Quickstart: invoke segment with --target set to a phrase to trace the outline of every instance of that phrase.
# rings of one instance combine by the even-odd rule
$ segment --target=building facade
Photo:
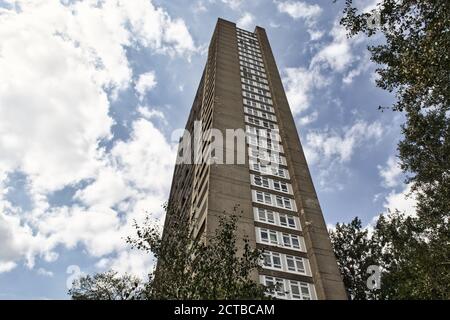
[[[254,279],[268,285],[277,284],[279,289],[272,293],[276,298],[309,300],[318,299],[346,299],[345,291],[321,210],[294,122],[265,30],[257,26],[254,33],[237,28],[234,23],[219,18],[210,43],[207,61],[185,130],[194,136],[185,135],[181,138],[168,206],[178,214],[171,218],[184,219],[190,223],[195,236],[208,238],[218,226],[219,217],[239,206],[238,236],[246,235],[254,246],[264,249],[263,269]],[[245,133],[242,140],[238,134],[217,147],[211,148],[212,142],[218,142],[220,132],[224,137],[230,129]],[[164,232],[167,232],[170,219],[166,219]]]

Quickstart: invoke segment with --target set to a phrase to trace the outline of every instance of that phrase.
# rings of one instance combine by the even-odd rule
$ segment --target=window
[[[260,232],[260,238],[262,242],[264,242],[268,243],[269,241],[268,231],[265,229],[261,229]]]
[[[286,248],[298,251],[304,251],[304,244],[303,239],[297,235],[285,233],[265,228],[255,227],[257,238],[257,242],[263,243],[267,244]]]
[[[300,249],[300,245],[298,236],[296,235],[289,234],[283,233],[282,237],[283,241],[283,246],[296,249]]]
[[[253,176],[255,185],[266,188],[269,188],[269,181],[267,177],[255,176],[257,175]]]
[[[275,292],[277,296],[282,297],[286,296],[286,292],[283,279],[277,278],[276,279],[276,285]]]
[[[288,187],[286,183],[284,182],[274,180],[273,185],[275,190],[283,192],[288,193]]]
[[[284,279],[271,277],[269,276],[264,276],[264,284],[269,287],[271,288],[271,295],[272,295],[279,298],[285,298],[287,297],[287,293],[285,289],[285,283]]]
[[[267,251],[269,252],[264,252],[264,258],[263,263],[265,267],[277,269],[282,269],[281,257],[280,253],[273,252]]]
[[[290,255],[278,252],[270,251],[264,251],[262,259],[262,267],[266,269],[276,269],[285,272],[295,274],[299,274],[307,276],[311,276],[310,268],[308,259],[293,255]]]
[[[276,231],[262,228],[259,229],[260,233],[260,236],[261,242],[270,244],[275,245],[279,244],[278,243],[278,238],[277,233]]]
[[[305,283],[300,283],[300,285],[302,297],[303,300],[310,300],[311,298],[310,294],[309,285]]]
[[[275,215],[273,211],[268,210],[261,208],[256,208],[258,213],[258,220],[262,222],[266,222],[268,223],[275,224]]]
[[[276,202],[277,206],[282,207],[284,207],[283,197],[280,196],[276,196]]]
[[[295,203],[292,201],[294,200],[283,196],[275,195],[265,192],[257,190],[252,190],[252,195],[253,201],[266,204],[271,206],[275,206],[281,208],[293,211],[296,211]]]
[[[294,281],[290,281],[291,295],[293,299],[301,299],[300,289],[299,286],[298,282]]]
[[[271,245],[272,244],[278,244],[278,241],[277,232],[273,230],[269,230],[269,236]]]
[[[260,187],[277,191],[285,193],[292,194],[292,189],[291,185],[285,182],[272,179],[265,176],[263,176],[251,174],[251,177],[252,185]],[[253,169],[257,171],[257,166],[253,165]]]
[[[256,221],[277,225],[283,227],[292,229],[301,230],[299,221],[297,217],[282,213],[258,207],[254,207],[254,217]]]
[[[270,295],[276,297],[284,299],[309,300],[315,299],[314,286],[305,282],[298,281],[279,278],[274,277],[270,276],[261,276],[260,281],[271,289]]]
[[[286,264],[287,270],[304,274],[306,273],[304,263],[302,258],[289,255],[286,255]]]
[[[283,201],[283,205],[280,207],[283,207],[287,209],[292,209],[291,199],[284,197],[280,197]],[[278,195],[277,198],[279,197]]]
[[[311,296],[310,287],[308,283],[300,282],[292,280],[290,280],[290,287],[291,295],[292,299],[311,300]]]
[[[294,217],[284,214],[280,214],[279,217],[280,225],[284,227],[294,228],[295,230],[296,226],[296,223]]]

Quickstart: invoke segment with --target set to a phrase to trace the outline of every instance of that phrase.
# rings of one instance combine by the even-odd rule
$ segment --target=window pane
[[[288,222],[290,227],[294,228],[296,227],[295,220],[293,217],[288,217]]]
[[[272,243],[276,244],[278,243],[277,239],[277,235],[276,232],[272,232],[271,230],[270,235],[271,244]]]
[[[291,209],[291,204],[290,199],[286,198],[284,198],[284,206],[289,209]]]
[[[260,221],[266,221],[266,218],[264,209],[258,208],[258,216]]]
[[[276,284],[277,286],[276,290],[278,295],[283,296],[285,295],[284,282],[282,279],[276,279]]]
[[[286,258],[288,270],[293,271],[297,270],[295,269],[295,265],[294,260],[292,256],[286,256]]]
[[[283,241],[284,245],[289,247],[291,246],[290,237],[289,235],[283,234]]]
[[[262,202],[263,202],[263,194],[260,192],[256,192],[257,201]]]
[[[270,254],[266,253],[264,253],[264,265],[270,267],[271,267],[271,259]]]
[[[279,255],[273,255],[273,267],[277,268],[281,268],[281,260]]]
[[[271,223],[275,223],[274,215],[273,212],[269,211],[267,211],[267,221]]]
[[[277,204],[278,206],[283,207],[283,202],[281,197],[279,196],[276,197]]]
[[[280,215],[280,224],[283,226],[287,226],[286,217],[285,215]]]
[[[294,298],[300,298],[300,292],[298,284],[295,282],[291,281],[291,292]]]
[[[268,232],[265,230],[260,230],[260,232],[261,240],[265,242],[268,242]]]
[[[299,243],[299,241],[297,237],[295,236],[293,236],[292,239],[292,244],[294,248],[300,248]]]
[[[304,284],[301,284],[301,291],[303,295],[305,295],[309,296],[310,292],[309,294],[309,289],[308,285]]]
[[[297,271],[304,273],[305,271],[303,261],[303,260],[298,258],[295,260],[296,264]]]

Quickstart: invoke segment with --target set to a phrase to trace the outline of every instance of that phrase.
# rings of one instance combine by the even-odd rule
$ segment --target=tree
[[[388,243],[394,242],[399,250],[391,253],[391,258],[400,287],[395,287],[389,296],[405,297],[444,298],[449,291],[450,267],[450,82],[450,2],[445,0],[436,1],[416,0],[409,1],[383,0],[371,12],[359,13],[352,0],[346,0],[341,24],[349,30],[349,36],[364,34],[369,37],[379,34],[383,35],[381,42],[368,48],[371,54],[371,60],[378,64],[378,75],[377,86],[396,94],[396,102],[389,108],[394,111],[404,113],[406,121],[402,126],[403,137],[398,146],[400,163],[417,201],[416,217],[406,217],[397,212],[392,218],[380,221],[380,237],[389,234]],[[405,244],[414,246],[410,250]],[[380,107],[383,111],[390,107]]]
[[[158,262],[156,267],[145,283],[137,282],[131,276],[118,277],[114,271],[81,278],[77,289],[69,291],[72,298],[91,299],[107,299],[128,297],[143,299],[267,299],[265,292],[269,289],[254,281],[252,277],[260,267],[262,256],[262,251],[251,247],[248,239],[244,237],[242,247],[238,246],[236,235],[237,221],[236,206],[232,215],[225,213],[219,220],[219,225],[214,234],[208,239],[201,237],[193,238],[193,231],[188,223],[175,212],[167,211],[166,231],[163,236],[159,231],[158,225],[148,216],[142,225],[135,223],[136,237],[128,237],[127,242],[137,249],[143,250],[154,255]],[[126,290],[122,290],[125,284]]]
[[[118,276],[117,272],[113,271],[109,271],[104,273],[98,273],[92,276],[88,275],[75,280],[72,287],[69,291],[69,295],[75,300],[142,300],[145,296],[145,292],[143,284],[139,278],[126,274],[122,276]]]
[[[330,232],[331,239],[340,270],[344,280],[344,284],[351,299],[450,299],[450,293],[448,265],[429,263],[441,259],[429,256],[430,252],[435,253],[436,251],[429,248],[430,244],[429,240],[423,236],[420,226],[417,226],[417,217],[408,216],[398,211],[380,215],[371,234],[361,226],[361,222],[357,217],[347,224],[337,224],[335,229]],[[366,272],[369,265],[374,265],[380,267],[381,285],[380,289],[369,290],[365,282],[369,276]],[[446,254],[444,246],[441,254]]]
[[[362,228],[361,220],[356,216],[349,224],[341,223],[336,224],[335,229],[330,231],[330,236],[337,262],[343,278],[344,285],[347,291],[348,298],[352,300],[364,300],[368,298],[369,294],[368,289],[366,284],[368,275],[367,272],[369,266],[378,264],[378,254],[367,229]]]

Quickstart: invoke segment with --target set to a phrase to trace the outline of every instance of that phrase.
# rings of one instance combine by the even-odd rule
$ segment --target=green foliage
[[[448,264],[437,264],[433,262],[445,260],[448,253],[446,246],[442,247],[440,251],[430,247],[433,243],[423,236],[423,232],[417,224],[417,218],[408,216],[397,211],[380,216],[371,234],[361,226],[361,221],[357,218],[346,224],[337,224],[335,229],[330,234],[333,246],[349,297],[354,300],[365,299],[450,299],[450,273]],[[381,290],[368,290],[366,283],[369,274],[366,273],[369,265],[375,265],[381,267]],[[441,257],[434,257],[429,254],[441,254]]]
[[[145,296],[145,292],[143,284],[139,278],[126,274],[122,276],[118,276],[117,272],[113,271],[109,271],[104,273],[98,273],[92,276],[88,275],[75,280],[72,287],[69,291],[69,295],[75,300],[142,300]]]
[[[377,253],[367,230],[361,227],[361,220],[356,217],[348,224],[337,224],[335,230],[330,232],[330,236],[339,267],[343,278],[344,285],[347,291],[348,298],[354,300],[365,300],[368,296],[366,282],[368,276],[367,271],[369,265],[378,265]]]
[[[380,219],[374,241],[379,241],[378,248],[383,248],[382,262],[386,265],[385,285],[381,296],[387,298],[413,298],[417,299],[448,298],[450,278],[450,229],[449,225],[450,203],[450,2],[446,0],[431,1],[427,0],[400,1],[392,0],[382,0],[372,12],[359,13],[352,0],[346,0],[343,17],[340,23],[349,30],[349,35],[364,34],[368,37],[379,35],[377,45],[369,46],[372,61],[379,64],[377,86],[396,94],[396,101],[391,110],[404,113],[406,121],[402,127],[403,137],[398,146],[400,164],[405,173],[417,200],[416,217],[407,217],[397,212],[385,216]],[[380,19],[380,24],[370,24],[377,15]]]
[[[160,234],[158,225],[148,217],[142,225],[135,224],[136,232],[136,238],[128,237],[127,242],[137,249],[143,250],[154,255],[158,262],[155,270],[146,283],[136,282],[136,279],[129,276],[117,277],[115,272],[109,272],[81,278],[77,284],[82,284],[69,292],[73,299],[121,299],[129,297],[138,299],[267,299],[265,286],[261,285],[255,281],[256,272],[260,267],[262,252],[251,247],[247,238],[243,238],[243,243],[240,248],[237,242],[236,233],[238,217],[236,213],[237,206],[232,215],[224,213],[219,219],[219,224],[213,235],[209,238],[198,237],[194,240],[191,225],[185,221],[175,212],[167,211],[165,230],[164,236]]]

